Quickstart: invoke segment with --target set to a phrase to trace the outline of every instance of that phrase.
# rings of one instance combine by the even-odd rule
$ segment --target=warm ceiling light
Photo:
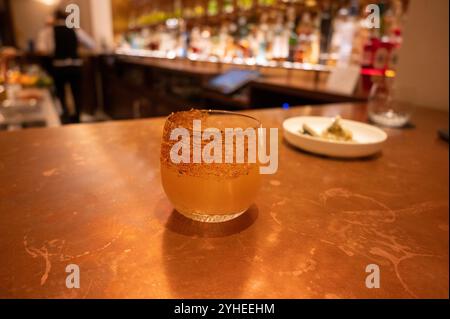
[[[45,5],[50,6],[54,6],[59,4],[60,2],[60,0],[36,0],[39,2]]]

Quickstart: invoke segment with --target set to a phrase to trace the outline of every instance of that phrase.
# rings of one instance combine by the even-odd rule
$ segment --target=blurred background
[[[172,112],[192,108],[216,108],[234,110],[274,107],[287,108],[296,105],[314,105],[339,102],[366,102],[394,83],[409,89],[402,92],[405,101],[424,106],[448,110],[448,1],[443,0],[186,0],[0,0],[0,128],[4,130],[168,115]],[[68,28],[67,21],[75,23],[79,20],[79,28]]]

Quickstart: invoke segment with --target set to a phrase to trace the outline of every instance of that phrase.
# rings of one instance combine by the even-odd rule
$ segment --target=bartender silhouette
[[[81,29],[69,29],[65,23],[67,15],[63,10],[57,10],[54,14],[53,20],[48,21],[47,26],[39,34],[37,44],[37,48],[39,52],[52,55],[53,59],[53,73],[57,95],[60,100],[63,111],[62,118],[62,123],[79,123],[81,110],[81,92],[82,70],[83,62],[78,55],[79,43],[83,44],[87,49],[95,49],[95,42]],[[67,84],[70,88],[72,92],[75,115],[70,115],[67,103],[66,88]]]

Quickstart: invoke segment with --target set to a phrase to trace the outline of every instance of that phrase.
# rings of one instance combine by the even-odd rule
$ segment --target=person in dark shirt
[[[53,58],[53,74],[55,82],[56,92],[61,104],[63,110],[62,119],[62,123],[79,123],[81,110],[81,94],[82,68],[83,62],[78,55],[79,43],[90,49],[94,49],[95,45],[94,41],[81,29],[71,29],[66,26],[66,20],[67,16],[65,11],[57,10],[54,15],[54,21],[38,35],[38,40],[37,47],[40,52],[50,54]],[[70,115],[67,103],[66,88],[67,84],[70,87],[73,98],[75,111],[75,115]]]

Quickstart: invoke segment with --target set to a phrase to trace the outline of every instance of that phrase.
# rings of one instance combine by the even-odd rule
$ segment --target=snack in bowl
[[[300,133],[314,137],[335,141],[354,142],[353,135],[351,131],[343,127],[340,122],[341,118],[340,116],[337,116],[331,125],[321,133],[316,132],[315,130],[311,128],[308,124],[304,123],[302,129]]]
[[[366,123],[344,119],[339,119],[337,122],[332,118],[321,116],[298,116],[285,119],[283,123],[283,131],[284,137],[288,143],[308,152],[332,157],[345,158],[354,158],[370,156],[380,152],[388,137],[386,133],[382,129]],[[340,128],[335,125],[339,124]]]

